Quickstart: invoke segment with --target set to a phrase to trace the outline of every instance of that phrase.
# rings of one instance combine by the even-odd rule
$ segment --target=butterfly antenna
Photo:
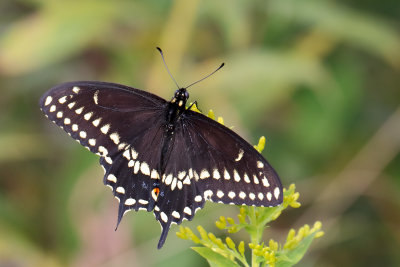
[[[169,69],[164,58],[163,52],[162,52],[161,48],[157,47],[156,48],[159,52],[160,53],[164,64],[167,70],[167,71],[172,79],[175,83],[178,88],[179,90],[180,88],[178,84],[174,78],[169,70]]]
[[[184,88],[186,89],[192,86],[193,85],[198,83],[211,76],[212,75],[220,69],[226,64],[224,63],[222,63],[218,68],[211,73],[199,80],[195,82],[194,82],[186,87]]]

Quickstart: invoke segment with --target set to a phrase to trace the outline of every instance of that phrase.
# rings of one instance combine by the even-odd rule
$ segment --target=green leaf
[[[192,247],[192,249],[198,253],[208,261],[211,267],[227,267],[236,266],[241,267],[237,263],[227,258],[216,252],[215,252],[209,248],[205,247]]]
[[[278,255],[278,260],[276,263],[276,267],[288,267],[292,266],[300,261],[308,249],[314,239],[315,235],[318,231],[316,231],[316,232],[305,237],[294,249],[283,252],[283,254]]]

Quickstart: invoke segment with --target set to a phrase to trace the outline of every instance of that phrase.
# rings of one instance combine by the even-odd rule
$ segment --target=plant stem
[[[250,223],[252,230],[250,233],[251,243],[258,245],[261,239],[262,235],[262,229],[260,229],[260,225],[258,225],[258,219],[257,221],[256,211],[254,207],[250,207],[249,209],[249,213]],[[255,255],[254,250],[253,248],[252,250],[251,259],[252,263],[251,266],[254,267],[259,267],[259,262],[257,262],[257,255]]]

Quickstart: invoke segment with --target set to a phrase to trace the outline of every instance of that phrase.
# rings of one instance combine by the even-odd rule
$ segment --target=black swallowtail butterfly
[[[176,90],[171,101],[167,101],[153,94],[120,84],[92,81],[77,81],[60,84],[44,94],[40,100],[40,107],[47,117],[92,152],[100,156],[100,164],[105,168],[104,184],[110,187],[115,197],[119,200],[118,225],[126,212],[130,210],[140,210],[153,211],[156,219],[161,224],[162,232],[157,248],[162,248],[172,223],[180,224],[184,219],[191,220],[199,209],[203,208],[206,200],[227,204],[263,206],[275,206],[281,204],[283,200],[282,186],[277,174],[267,161],[247,142],[231,130],[219,123],[186,107],[188,96],[187,87]]]

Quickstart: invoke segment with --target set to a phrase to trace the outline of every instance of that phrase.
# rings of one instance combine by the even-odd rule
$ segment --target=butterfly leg
[[[199,108],[197,101],[194,101],[188,108],[188,110],[191,110],[192,106],[194,106],[201,112],[202,112]]]

